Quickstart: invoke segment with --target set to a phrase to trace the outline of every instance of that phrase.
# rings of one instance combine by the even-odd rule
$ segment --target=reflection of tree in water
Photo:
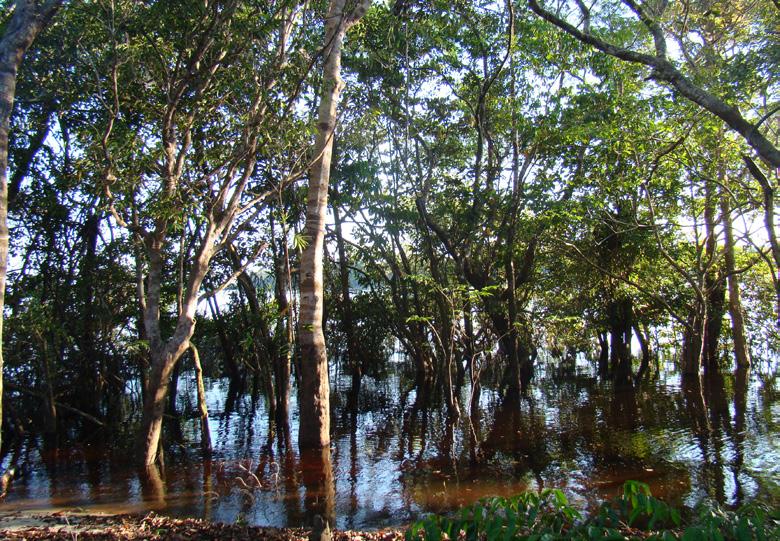
[[[746,428],[747,394],[749,379],[749,369],[740,365],[735,373],[734,386],[734,413],[733,428],[734,458],[731,469],[735,485],[735,489],[733,497],[733,503],[738,506],[743,504],[745,496],[742,480],[742,475],[744,467],[745,436]]]
[[[536,413],[533,401],[525,401],[509,393],[495,414],[492,427],[479,447],[478,455],[484,463],[495,460],[500,464],[505,461],[511,466],[510,470],[516,478],[523,478],[530,470],[540,487],[544,485],[541,474],[550,459],[546,443],[546,434],[544,418]],[[527,406],[527,412],[523,412],[524,402]]]
[[[335,525],[335,489],[330,449],[326,448],[319,450],[311,450],[301,451],[301,477],[305,489],[304,498],[305,513],[304,524],[308,526],[315,525],[314,517],[318,515],[330,525]]]
[[[563,486],[590,503],[615,494],[626,478],[649,482],[654,493],[675,503],[693,503],[702,496],[734,505],[757,497],[772,498],[773,485],[761,471],[762,457],[757,455],[772,430],[773,384],[751,388],[748,372],[709,374],[681,381],[681,393],[674,379],[659,379],[623,389],[578,371],[558,374],[556,382],[541,378],[527,399],[501,398],[495,387],[484,381],[480,404],[454,422],[434,385],[416,389],[403,379],[376,380],[365,378],[358,411],[334,416],[334,456],[299,459],[293,447],[297,443],[268,418],[262,394],[252,405],[248,394],[232,399],[233,412],[213,408],[216,462],[201,465],[196,422],[185,417],[178,423],[168,423],[169,429],[180,426],[185,446],[168,446],[168,472],[140,477],[135,469],[118,466],[117,456],[104,452],[111,442],[91,441],[101,452],[59,448],[51,441],[34,450],[26,460],[42,464],[36,473],[48,484],[31,492],[23,478],[15,486],[15,494],[35,498],[44,490],[59,497],[105,499],[105,485],[124,496],[138,487],[147,508],[165,508],[169,512],[233,520],[238,512],[255,520],[292,525],[310,524],[316,514],[349,528],[412,519],[419,512],[446,511],[485,495],[507,495],[544,486]],[[235,497],[235,460],[253,456],[252,470],[265,486],[254,499]],[[466,377],[461,402],[467,405],[470,391]],[[343,472],[342,483],[335,484],[334,471]],[[278,470],[278,483],[265,487]],[[229,386],[216,384],[214,388],[223,394]],[[196,459],[198,467],[182,466]],[[194,501],[181,498],[196,494]],[[165,440],[173,441],[170,429]]]
[[[701,458],[698,474],[702,478],[699,484],[716,502],[726,502],[725,485],[724,444],[728,444],[736,450],[741,444],[734,440],[734,433],[732,429],[728,401],[725,390],[725,383],[722,374],[716,371],[711,371],[703,375],[691,375],[683,378],[682,385],[687,413],[691,421],[691,427]]]
[[[280,467],[283,475],[283,481],[285,494],[284,503],[286,518],[288,524],[303,524],[304,514],[300,507],[298,493],[300,483],[297,470],[298,464],[292,451],[288,448],[281,458],[282,462]]]

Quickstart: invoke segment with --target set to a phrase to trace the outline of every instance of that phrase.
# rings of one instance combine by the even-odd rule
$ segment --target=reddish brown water
[[[263,525],[299,526],[316,512],[331,518],[339,528],[370,528],[407,523],[425,513],[446,511],[488,495],[510,495],[527,489],[562,487],[574,502],[586,506],[617,494],[627,478],[648,482],[654,494],[678,504],[691,505],[708,498],[730,506],[754,499],[780,504],[780,407],[775,376],[754,374],[747,386],[731,376],[684,385],[676,374],[663,375],[635,391],[618,391],[597,380],[584,365],[569,375],[540,374],[529,399],[507,403],[489,388],[482,391],[479,410],[450,423],[440,407],[416,408],[416,393],[397,377],[365,382],[357,417],[344,414],[342,393],[333,393],[333,443],[330,453],[300,456],[295,445],[297,421],[294,403],[290,450],[269,430],[265,401],[242,396],[231,406],[226,404],[227,381],[208,380],[208,402],[214,451],[211,460],[204,460],[199,450],[199,427],[194,417],[181,422],[181,441],[168,450],[162,477],[150,477],[131,466],[131,446],[123,438],[101,431],[79,436],[83,443],[54,445],[33,437],[27,441],[20,457],[25,469],[0,511],[78,509],[94,512],[132,512],[153,509],[165,513]],[[180,410],[191,410],[195,389],[190,378],[180,383]],[[460,403],[467,404],[469,389],[465,389]]]

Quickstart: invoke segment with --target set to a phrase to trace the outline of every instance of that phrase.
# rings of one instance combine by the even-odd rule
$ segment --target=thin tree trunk
[[[738,277],[735,273],[736,267],[734,249],[735,245],[732,224],[730,203],[729,199],[730,195],[726,189],[722,189],[721,196],[721,218],[724,231],[725,244],[723,249],[725,262],[729,297],[729,312],[731,321],[735,358],[738,367],[749,367],[751,363],[750,354],[745,336],[744,321]]]
[[[94,213],[87,218],[83,227],[83,237],[86,247],[85,254],[82,260],[79,279],[84,311],[82,315],[83,323],[81,335],[81,348],[80,371],[77,388],[94,390],[77,396],[78,402],[83,410],[99,417],[105,386],[105,378],[103,374],[103,361],[95,346],[95,312],[92,307],[95,295],[96,271],[96,254],[100,217],[99,213]]]
[[[762,190],[763,200],[764,222],[770,245],[773,260],[775,264],[773,282],[774,282],[776,298],[776,326],[780,328],[780,248],[775,227],[774,194],[775,189],[770,183],[768,179],[749,156],[743,154],[743,158],[751,174],[759,183]]]
[[[598,365],[598,374],[603,377],[608,376],[609,370],[609,345],[608,334],[605,332],[599,332],[597,335],[600,347]]]
[[[632,360],[630,347],[633,321],[633,302],[629,297],[613,301],[610,305],[610,332],[611,350],[610,354],[611,374],[614,381],[618,384],[630,384],[632,379],[631,374],[631,364]]]
[[[362,373],[362,368],[355,341],[354,325],[352,311],[352,306],[349,283],[349,270],[342,228],[342,220],[338,207],[333,205],[334,229],[336,237],[339,260],[340,286],[341,292],[341,310],[342,326],[347,340],[346,349],[346,365],[350,367],[351,375],[351,386],[348,399],[348,411],[356,411],[361,383]],[[338,197],[338,191],[334,188],[334,194]]]
[[[203,378],[203,373],[198,350],[194,344],[190,343],[189,347],[192,353],[196,376],[197,384],[197,396],[202,435],[201,444],[204,451],[209,452],[212,450],[212,446],[208,418],[208,411],[205,396],[205,388]]]
[[[231,380],[239,380],[242,376],[232,348],[231,342],[229,338],[217,299],[211,296],[207,302],[214,322],[216,324],[219,342],[223,353],[227,374]]]
[[[57,425],[57,410],[55,401],[54,384],[49,344],[44,333],[35,331],[35,335],[38,340],[41,351],[45,391],[43,394],[44,398],[45,411],[44,420],[44,433],[48,435],[56,433]]]
[[[723,282],[718,274],[718,268],[716,264],[717,252],[717,239],[715,210],[716,206],[714,187],[714,182],[710,180],[705,180],[705,200],[704,213],[706,238],[705,245],[704,295],[706,306],[706,314],[703,337],[703,355],[702,359],[705,370],[715,372],[718,368],[718,347],[723,321],[725,291]]]
[[[634,320],[633,325],[634,331],[640,346],[642,356],[640,366],[634,379],[635,383],[638,384],[648,371],[651,355],[649,343],[649,336],[641,330],[638,323]]]
[[[689,326],[684,330],[681,357],[682,374],[689,376],[698,375],[701,367],[702,349],[703,342],[702,338],[703,334],[702,312],[704,309],[698,300],[690,310],[687,321]]]
[[[342,44],[347,30],[363,16],[370,4],[370,0],[362,0],[350,14],[345,12],[346,0],[331,0],[325,25],[323,78],[318,116],[317,135],[314,150],[315,159],[310,170],[305,232],[308,244],[303,252],[301,261],[300,310],[299,332],[301,349],[301,368],[299,445],[302,449],[327,447],[330,442],[330,418],[328,363],[322,324],[324,303],[323,294],[323,259],[325,223],[337,105],[344,83],[340,77]]]
[[[142,260],[141,249],[138,242],[133,243],[135,267],[136,290],[137,304],[137,314],[136,323],[139,343],[146,341],[146,330],[144,316],[146,309],[145,284],[145,278],[142,267]],[[142,405],[146,403],[146,394],[148,383],[148,356],[142,352],[135,353],[137,358],[141,395],[141,401]]]
[[[3,380],[2,376],[4,360],[2,352],[3,338],[3,318],[9,242],[8,217],[8,147],[11,116],[15,99],[17,72],[26,52],[37,36],[47,25],[57,10],[62,4],[64,0],[50,0],[40,5],[36,0],[17,0],[11,18],[7,21],[2,39],[0,39],[0,445],[2,441],[2,410]]]
[[[276,421],[285,437],[289,436],[289,404],[292,352],[294,344],[292,313],[288,295],[290,284],[290,274],[289,257],[286,241],[286,233],[281,244],[281,250],[276,250],[274,258],[276,279],[275,296],[280,313],[278,318],[275,332],[278,342],[274,370],[277,400]]]
[[[177,411],[176,404],[178,392],[178,384],[181,367],[180,363],[177,362],[172,373],[170,382],[167,411],[170,416],[177,416]]]
[[[274,362],[277,347],[270,333],[270,329],[261,308],[256,289],[248,273],[244,269],[238,276],[239,289],[247,299],[252,317],[250,324],[252,337],[252,345],[256,362],[256,367],[260,374],[265,391],[269,409],[269,418],[276,418],[277,401],[274,386]],[[227,248],[235,272],[241,271],[242,266],[239,255],[232,245]]]

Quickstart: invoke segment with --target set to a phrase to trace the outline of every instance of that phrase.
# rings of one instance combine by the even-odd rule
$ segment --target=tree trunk
[[[500,351],[507,360],[507,365],[503,377],[502,387],[506,387],[509,395],[518,396],[521,392],[520,377],[520,361],[516,337],[516,333],[510,332],[510,325],[506,316],[497,309],[491,309],[492,300],[487,299],[485,303],[485,308],[494,329],[499,338]]]
[[[17,73],[26,52],[37,36],[48,24],[52,17],[64,0],[50,0],[42,4],[32,0],[17,0],[11,18],[6,22],[3,36],[0,40],[0,445],[2,440],[3,357],[2,353],[3,335],[3,318],[9,242],[8,217],[8,142],[11,116],[15,99]]]
[[[101,219],[99,213],[94,213],[87,218],[83,227],[83,237],[86,247],[85,254],[82,260],[79,278],[83,310],[80,348],[82,352],[79,378],[76,389],[90,389],[94,392],[77,394],[77,403],[82,410],[96,416],[100,416],[100,408],[103,401],[103,397],[106,380],[103,373],[103,361],[95,346],[95,312],[92,306],[94,302],[96,278],[96,253],[99,228]]]
[[[738,278],[735,271],[734,240],[729,199],[730,195],[727,190],[722,189],[721,196],[721,218],[724,231],[725,243],[723,247],[727,278],[729,304],[728,305],[731,322],[735,358],[738,367],[747,367],[751,365],[750,354],[745,337],[744,322]]]
[[[331,459],[331,452],[329,448],[307,450],[301,454],[301,461],[299,466],[300,476],[304,489],[303,500],[306,516],[305,523],[312,525],[315,530],[310,538],[319,541],[331,540],[329,526],[335,526],[335,506],[336,502],[334,477]]]
[[[138,343],[146,342],[147,338],[145,323],[146,299],[145,295],[146,285],[146,280],[143,272],[142,255],[140,242],[134,242],[133,247],[135,267],[136,293],[137,307],[136,324],[138,336]],[[138,351],[135,355],[137,359],[138,370],[140,385],[141,402],[143,406],[146,402],[146,392],[148,385],[148,368],[149,356],[142,351]]]
[[[275,333],[279,344],[277,348],[274,370],[277,400],[276,421],[285,436],[289,435],[289,403],[292,353],[294,344],[292,312],[288,294],[290,286],[290,277],[289,254],[287,250],[286,237],[286,232],[280,248],[276,253],[274,257],[276,280],[275,295],[279,311]]]
[[[346,0],[331,0],[325,24],[324,59],[323,75],[314,152],[315,159],[310,170],[305,232],[308,243],[301,257],[300,313],[299,332],[301,351],[301,367],[299,445],[302,449],[327,447],[330,442],[330,421],[328,365],[322,324],[324,303],[323,294],[323,258],[325,222],[337,104],[344,84],[340,76],[343,39],[348,29],[362,17],[370,4],[370,0],[364,0],[350,13],[345,13]]]
[[[609,309],[610,313],[610,339],[611,343],[610,362],[613,380],[618,384],[631,384],[631,350],[630,346],[631,340],[633,317],[633,304],[631,298],[623,298],[612,302]]]
[[[603,377],[608,376],[609,370],[609,344],[607,332],[599,332],[597,335],[600,349],[598,363],[598,374]]]
[[[270,333],[268,322],[262,312],[256,289],[248,273],[244,269],[238,276],[239,289],[247,299],[252,317],[250,324],[252,337],[252,346],[256,362],[256,369],[261,372],[259,375],[265,389],[270,418],[276,418],[277,401],[274,386],[274,361],[277,347]],[[242,267],[239,255],[232,245],[227,248],[234,271],[239,272]]]
[[[178,384],[181,367],[181,363],[176,363],[172,373],[169,385],[169,392],[167,409],[167,413],[172,416],[177,416],[177,409],[176,405],[178,392]]]
[[[340,286],[341,292],[341,321],[347,342],[345,355],[346,363],[351,372],[351,387],[349,393],[347,410],[355,412],[357,407],[362,375],[362,364],[356,347],[349,282],[349,270],[342,228],[342,221],[338,207],[334,205],[333,209],[334,219],[334,229],[336,237],[339,260]],[[334,194],[338,197],[338,191],[334,189]]]
[[[54,384],[54,376],[52,372],[52,362],[48,340],[44,332],[37,332],[36,330],[35,335],[38,340],[41,351],[41,358],[45,389],[43,394],[45,410],[44,417],[44,434],[51,435],[57,432],[57,411],[55,399]]]
[[[239,381],[243,376],[236,361],[231,342],[227,334],[224,321],[216,298],[210,297],[207,302],[214,322],[217,328],[218,339],[222,350],[225,363],[225,367],[227,374],[232,381]]]
[[[138,438],[143,464],[148,467],[157,461],[161,435],[162,423],[169,387],[169,381],[175,365],[190,346],[190,340],[194,332],[198,293],[208,270],[209,264],[214,252],[214,230],[210,229],[204,236],[199,250],[191,267],[187,284],[183,295],[182,309],[178,316],[174,332],[168,340],[162,341],[160,325],[160,302],[162,278],[165,227],[161,226],[161,230],[145,239],[149,261],[149,274],[147,280],[144,320],[146,332],[149,341],[151,368],[148,379],[140,428]]]
[[[634,379],[635,383],[639,383],[647,372],[648,370],[651,356],[649,342],[649,335],[642,332],[637,322],[633,322],[633,327],[635,335],[640,346],[642,356],[640,366]]]
[[[702,346],[703,354],[702,361],[706,371],[717,371],[719,358],[718,349],[724,311],[725,288],[718,271],[717,259],[717,238],[715,212],[716,205],[713,181],[705,180],[705,203],[704,212],[706,239],[705,244],[705,258],[704,292],[706,307],[706,313]]]
[[[681,352],[681,366],[683,374],[689,376],[694,375],[699,373],[701,367],[702,335],[701,329],[702,327],[698,306],[691,309],[687,320],[688,326],[684,331]]]
[[[190,349],[192,353],[195,370],[197,385],[197,396],[202,438],[201,443],[203,450],[208,453],[212,450],[212,446],[208,418],[208,411],[205,396],[205,388],[203,378],[203,373],[198,350],[194,344],[190,343]]]
[[[157,462],[161,436],[163,415],[168,394],[170,377],[174,367],[184,350],[172,354],[157,350],[152,352],[151,359],[151,366],[146,393],[146,398],[143,409],[139,439],[143,456],[143,463],[147,466],[153,465]]]
[[[776,326],[780,329],[780,249],[774,223],[775,218],[774,203],[775,190],[768,179],[749,156],[743,154],[743,158],[751,174],[760,184],[762,190],[763,200],[764,222],[765,228],[770,244],[772,259],[775,264],[773,280],[775,288],[776,302]]]

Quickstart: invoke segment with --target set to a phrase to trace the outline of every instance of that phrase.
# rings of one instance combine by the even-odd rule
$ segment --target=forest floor
[[[238,541],[250,540],[309,541],[311,534],[310,530],[295,528],[284,529],[217,523],[201,519],[167,517],[151,513],[144,515],[94,515],[79,513],[58,512],[44,515],[35,514],[11,513],[0,516],[0,539],[17,541],[26,540],[99,541],[118,540],[122,541],[139,540],[179,540],[184,541],[215,540]],[[386,529],[374,531],[332,531],[332,541],[399,541],[403,539],[403,530]],[[323,536],[316,536],[317,541]]]

